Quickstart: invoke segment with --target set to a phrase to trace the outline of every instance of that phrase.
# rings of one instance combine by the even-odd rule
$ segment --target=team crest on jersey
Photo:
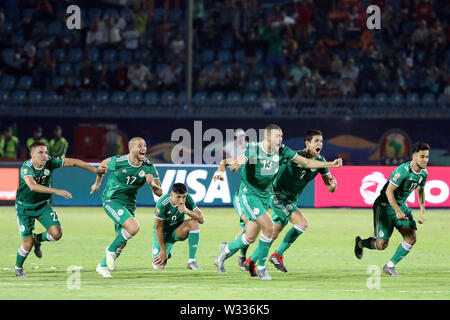
[[[139,173],[139,177],[144,177],[145,175],[145,173],[142,169]]]
[[[378,234],[380,236],[378,237],[383,237],[384,235],[383,231],[380,230]]]
[[[277,154],[273,156],[273,160],[274,162],[278,162],[279,161],[279,157]]]
[[[19,230],[20,232],[24,232],[25,230],[25,226],[24,225],[20,225]]]
[[[398,180],[400,177],[400,173],[396,173],[393,178],[394,181],[398,181]]]
[[[255,208],[253,211],[255,215],[259,214],[260,210],[259,212],[259,208]]]
[[[118,210],[118,215],[120,216],[125,212],[121,209]]]
[[[44,175],[48,176],[50,173],[51,172],[47,169],[44,169]]]

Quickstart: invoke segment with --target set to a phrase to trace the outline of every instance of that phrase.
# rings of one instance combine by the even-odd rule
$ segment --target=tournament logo
[[[376,171],[366,176],[362,179],[360,189],[360,193],[364,200],[366,204],[372,205],[375,201],[387,180],[384,175],[380,172]]]
[[[24,174],[27,174],[28,173],[28,169],[26,167],[23,171]]]
[[[156,208],[155,213],[155,215],[159,217],[160,213],[160,209],[158,208]]]
[[[386,164],[391,165],[395,165],[399,164],[408,160],[410,155],[411,141],[407,133],[399,129],[392,129],[385,133],[380,140],[379,145],[379,152],[380,162]]]

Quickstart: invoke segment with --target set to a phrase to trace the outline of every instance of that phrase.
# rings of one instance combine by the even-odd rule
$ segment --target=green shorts
[[[240,220],[239,224],[241,228],[245,228],[245,224],[242,218],[243,213],[239,202],[239,194],[235,194],[233,197],[233,205],[235,209],[236,214],[238,215]],[[245,216],[244,217],[245,219]]]
[[[405,226],[417,230],[417,226],[412,214],[412,210],[405,204],[400,206],[400,208],[404,214],[408,217],[407,221],[398,220],[395,211],[389,204],[377,199],[376,200],[373,206],[374,222],[374,237],[378,239],[386,240],[390,238],[392,234],[394,228],[398,229]]]
[[[268,212],[269,206],[268,200],[254,195],[240,193],[236,201],[236,207],[240,208],[240,212],[242,212],[241,216],[245,215],[244,217],[248,220],[254,221],[260,216]]]
[[[19,230],[22,238],[23,239],[33,235],[33,232],[36,218],[43,226],[46,230],[55,225],[60,225],[60,221],[56,212],[51,206],[50,204],[46,203],[34,209],[26,209],[21,206],[16,204],[16,213]]]
[[[288,199],[284,199],[283,197],[273,193],[270,199],[270,205],[273,210],[272,217],[273,222],[278,224],[283,227],[287,225],[290,219],[291,214],[297,210],[298,210],[297,206],[297,202],[292,201]]]
[[[171,254],[171,251],[175,242],[187,240],[185,239],[180,239],[176,237],[176,229],[179,225],[168,230],[163,230],[163,235],[167,250],[167,255]],[[153,241],[152,254],[152,258],[154,258],[160,253],[161,249],[158,241],[157,238],[155,229],[153,229],[153,236],[154,234]]]
[[[134,217],[134,212],[131,211],[122,204],[116,201],[112,200],[106,200],[109,202],[103,202],[103,207],[108,216],[114,221],[115,225],[115,232],[119,232],[123,225],[126,220],[131,217]]]

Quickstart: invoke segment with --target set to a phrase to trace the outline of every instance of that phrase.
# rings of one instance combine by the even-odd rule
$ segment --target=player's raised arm
[[[161,183],[159,179],[160,178],[154,178],[152,174],[146,174],[145,176],[148,184],[152,190],[154,194],[160,197],[164,194],[163,193],[161,186]]]
[[[424,187],[419,186],[417,189],[417,194],[420,207],[420,212],[421,218],[417,221],[421,224],[423,224],[425,220],[425,200]]]
[[[73,198],[72,197],[72,195],[68,191],[45,186],[40,184],[37,184],[33,177],[31,176],[27,176],[23,179],[31,191],[39,193],[55,194],[63,197],[67,199]]]
[[[64,167],[68,167],[75,166],[89,171],[96,174],[104,174],[106,171],[106,169],[102,168],[97,168],[89,164],[84,161],[79,159],[69,158],[65,158],[64,161]]]
[[[328,162],[311,159],[306,158],[297,154],[292,161],[306,168],[312,169],[327,168],[333,167],[336,168],[341,167],[343,163],[341,158],[336,159],[332,162]]]
[[[108,166],[108,162],[111,161],[111,158],[108,158],[103,160],[97,169],[98,172],[97,173],[96,179],[94,183],[91,187],[91,191],[90,194],[92,194],[98,190],[100,188],[102,180],[107,170]]]
[[[223,181],[224,179],[223,173],[225,172],[227,166],[229,166],[231,171],[235,172],[243,165],[248,161],[247,157],[243,155],[239,156],[239,157],[223,159],[220,163],[217,170],[214,175],[214,181],[219,180]]]
[[[386,190],[386,196],[391,207],[395,210],[396,215],[399,220],[409,220],[406,216],[401,210],[396,200],[394,192],[398,187],[391,182],[390,182]]]
[[[335,177],[330,174],[321,175],[324,182],[326,187],[327,187],[328,191],[333,192],[335,192],[337,188],[337,181]]]

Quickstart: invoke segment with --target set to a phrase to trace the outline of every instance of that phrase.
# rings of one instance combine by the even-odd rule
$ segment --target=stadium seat
[[[0,90],[0,101],[4,101],[8,99],[9,95],[9,92],[5,90]]]
[[[31,86],[32,82],[32,78],[28,76],[24,76],[20,77],[18,82],[17,89],[22,90],[29,90]]]
[[[89,49],[87,54],[88,58],[91,62],[95,62],[98,61],[99,57],[99,50],[95,48],[91,48]]]
[[[253,92],[257,92],[261,91],[262,85],[262,81],[256,78],[253,78],[249,80],[249,85],[248,89]]]
[[[360,103],[366,106],[372,104],[372,98],[370,94],[366,93],[364,93],[359,96]]]
[[[16,47],[18,46],[22,46],[24,43],[24,39],[22,34],[13,34],[10,38],[10,43]]]
[[[399,93],[395,93],[391,95],[390,99],[391,105],[397,107],[401,107],[404,103],[404,99],[403,94]]]
[[[143,99],[143,94],[140,92],[134,91],[136,92],[130,92],[128,95],[128,102],[133,105],[137,105],[142,103]]]
[[[242,62],[244,60],[245,56],[245,51],[241,49],[234,51],[234,59],[237,61]]]
[[[116,50],[109,49],[102,51],[102,61],[105,62],[109,63],[115,61],[116,57]]]
[[[126,93],[122,91],[116,91],[112,93],[110,100],[113,104],[123,104],[125,103]]]
[[[214,59],[215,54],[213,50],[206,49],[208,50],[204,50],[202,54],[202,59],[201,59],[204,64],[212,62]]]
[[[277,82],[278,82],[277,78],[273,77],[272,77],[265,79],[265,89],[272,91],[278,90],[277,89]]]
[[[119,11],[115,8],[107,8],[103,13],[103,18],[105,19],[115,18],[119,13]]]
[[[153,21],[158,22],[160,22],[165,13],[165,10],[162,8],[155,8],[153,14],[154,14],[153,17]]]
[[[159,75],[160,75],[167,66],[167,64],[162,63],[158,63],[155,68],[156,73]]]
[[[14,55],[15,53],[14,49],[10,48],[6,48],[2,50],[2,57],[3,61],[10,61]]]
[[[58,102],[58,97],[55,91],[51,90],[50,91],[46,91],[43,98],[44,102],[49,103],[54,103]]]
[[[73,48],[75,49],[70,49],[68,54],[68,58],[69,62],[74,63],[80,62],[81,61],[83,57],[83,53],[81,49],[77,48]]]
[[[434,106],[436,103],[435,95],[432,93],[427,93],[422,96],[422,104],[425,106]]]
[[[48,31],[50,35],[61,36],[63,32],[63,28],[61,23],[56,21],[52,22],[48,25]]]
[[[216,91],[211,93],[210,100],[212,104],[218,106],[216,105],[221,105],[224,101],[224,95],[223,93],[219,91]]]
[[[68,76],[72,75],[72,65],[69,63],[61,63],[59,66],[59,74],[62,76]]]
[[[90,91],[82,91],[80,94],[80,101],[84,103],[91,103],[92,97],[92,92]]]
[[[171,9],[169,13],[169,21],[171,22],[175,22],[179,20],[181,18],[183,13],[181,9],[173,8],[175,9]]]
[[[227,96],[226,100],[228,104],[234,105],[239,104],[241,101],[241,94],[238,92],[230,92]]]
[[[406,102],[408,106],[414,105],[413,106],[418,104],[420,100],[419,97],[420,96],[416,93],[408,93],[406,97]]]
[[[133,19],[129,12],[124,8],[122,9],[120,9],[119,14],[126,22],[131,22]]]
[[[378,107],[386,107],[387,105],[387,97],[386,93],[380,92],[382,93],[379,93],[375,94],[375,102]]]
[[[129,64],[131,62],[132,58],[132,56],[130,51],[131,50],[123,49],[119,51],[119,60],[121,60],[125,62],[125,64]]]
[[[98,8],[91,8],[89,9],[88,10],[88,19],[92,21],[96,19],[100,19],[102,14],[102,9]]]
[[[185,91],[181,91],[177,96],[177,99],[178,103],[183,103],[187,102],[187,95]]]
[[[34,12],[34,9],[32,8],[25,8],[22,13],[22,16],[25,17],[32,17]]]
[[[13,91],[11,96],[12,100],[16,103],[23,103],[25,101],[26,97],[26,92],[23,90],[15,90],[17,91]]]
[[[176,99],[174,98],[176,97],[174,92],[170,91],[165,91],[167,92],[163,92],[161,96],[161,103],[165,105],[170,105],[174,103]]]
[[[64,61],[65,57],[66,53],[65,55],[65,50],[63,49],[57,49],[53,51],[52,54],[56,59],[59,63],[60,62]]]
[[[233,46],[234,40],[233,42],[233,37],[230,36],[230,35],[226,35],[222,37],[221,44],[221,48],[224,49],[231,49]]]
[[[196,92],[193,96],[193,99],[195,103],[201,105],[206,103],[207,101],[208,94],[207,93],[203,91],[198,91],[200,92]]]
[[[152,105],[158,104],[159,102],[159,96],[157,92],[151,91],[150,92],[146,92],[145,97],[145,104]]]
[[[134,52],[134,59],[136,60],[147,61],[150,59],[151,55],[151,51],[147,49],[139,49]]]
[[[4,76],[2,79],[1,84],[1,88],[5,90],[10,90],[14,88],[16,80],[15,79],[13,76]]]
[[[42,92],[39,90],[31,90],[29,94],[28,101],[31,103],[37,103],[41,102],[41,101],[43,97]]]
[[[99,91],[98,93],[97,91],[96,97],[95,99],[97,103],[99,103],[104,104],[108,102],[109,95],[108,92],[104,91]]]
[[[61,76],[57,76],[52,78],[52,85],[54,89],[56,89],[64,84],[65,80],[64,77]]]
[[[226,49],[220,49],[218,53],[218,60],[222,63],[228,63],[232,60],[231,51]]]

